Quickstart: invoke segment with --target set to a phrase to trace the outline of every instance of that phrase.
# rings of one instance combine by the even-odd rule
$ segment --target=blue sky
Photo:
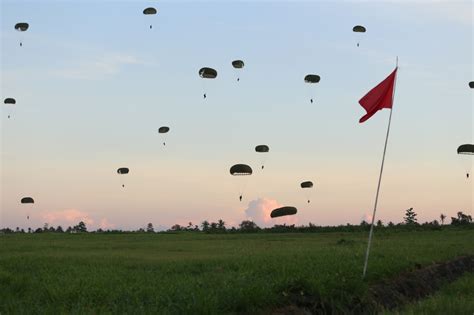
[[[6,107],[2,106],[2,226],[38,226],[54,217],[52,224],[69,224],[66,212],[88,217],[94,227],[104,220],[111,226],[136,229],[150,221],[158,225],[222,219],[234,224],[254,213],[250,204],[298,206],[297,223],[336,224],[357,223],[371,211],[389,111],[380,112],[362,126],[357,121],[365,113],[356,101],[394,69],[396,55],[400,62],[391,133],[379,213],[382,221],[401,221],[404,209],[415,207],[421,220],[434,220],[442,212],[452,215],[459,210],[472,213],[473,184],[464,175],[471,161],[463,165],[456,153],[458,144],[473,142],[473,93],[466,84],[473,79],[473,5],[471,1],[437,2],[249,1],[177,1],[144,2],[136,1],[1,1],[1,40],[2,98],[13,97],[17,100],[12,119],[6,119]],[[252,165],[255,172],[248,180],[242,204],[238,200],[238,189],[227,169],[240,161]],[[258,144],[268,144],[271,149],[264,172],[258,169],[260,157],[252,150]],[[308,179],[315,182],[311,205],[307,205],[298,183]],[[19,200],[27,194],[36,199],[29,224]],[[214,67],[219,73],[216,80],[201,80],[197,71],[204,66]],[[242,58],[246,64],[239,83],[230,61]],[[320,74],[321,82],[313,87],[303,83],[303,77],[309,73]],[[121,189],[122,178],[114,172],[125,165],[132,171],[125,178],[127,189]],[[157,129],[163,125],[171,126],[165,149]],[[30,30],[20,34],[12,28],[19,20],[30,23]],[[351,31],[355,24],[365,25],[368,32],[359,37]],[[158,8],[157,16],[144,16],[141,11],[149,5]],[[209,97],[202,100],[204,89]]]

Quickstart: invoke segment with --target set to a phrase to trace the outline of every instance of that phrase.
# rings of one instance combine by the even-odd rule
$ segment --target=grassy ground
[[[413,314],[437,314],[441,315],[450,314],[460,314],[470,315],[474,314],[474,273],[470,273],[465,275],[461,278],[445,287],[437,293],[426,299],[405,307],[398,311],[389,313],[387,314],[405,314],[409,315]]]
[[[68,234],[0,235],[0,313],[120,313],[196,314],[252,313],[284,304],[289,286],[295,286],[328,302],[337,310],[347,310],[349,302],[354,295],[363,296],[368,284],[360,279],[367,233],[267,234],[212,235],[189,233],[176,234]],[[369,268],[368,283],[414,268],[416,264],[424,265],[466,254],[474,254],[474,230],[445,230],[417,232],[376,232]]]

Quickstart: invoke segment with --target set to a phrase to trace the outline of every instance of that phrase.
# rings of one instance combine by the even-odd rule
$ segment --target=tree
[[[446,219],[446,215],[442,214],[440,214],[440,216],[441,224],[444,225],[444,220]]]
[[[87,232],[87,228],[85,223],[82,221],[80,221],[74,228],[75,231],[77,232],[81,232],[85,233]]]
[[[472,222],[472,218],[471,215],[466,215],[461,211],[460,210],[457,214],[457,218],[451,217],[451,224],[454,225],[467,225],[471,223]]]
[[[413,208],[409,208],[411,209],[407,209],[405,215],[404,220],[406,225],[416,225],[417,223],[417,217],[416,219],[417,214],[414,212]]]
[[[259,228],[255,222],[248,220],[243,220],[239,225],[241,231],[248,232],[255,231],[259,230]]]
[[[394,225],[394,224],[391,220],[388,224],[388,227],[393,227]]]
[[[379,219],[376,224],[377,227],[383,227],[383,222]]]
[[[146,232],[150,233],[154,233],[154,228],[152,223],[148,223],[147,225]]]
[[[172,226],[171,229],[173,231],[182,231],[182,227],[178,224],[176,224]]]
[[[43,230],[43,231],[47,232],[49,228],[49,224],[48,223],[44,223]]]
[[[209,223],[206,219],[205,221],[204,221],[201,223],[202,231],[207,232],[209,229],[210,224]]]
[[[56,232],[59,233],[63,233],[64,232],[62,227],[60,225],[56,228]]]
[[[20,228],[18,227],[16,227],[15,232],[18,233],[20,232]]]
[[[225,223],[222,219],[219,219],[217,223],[217,228],[220,230],[224,231],[226,230]]]
[[[72,233],[73,229],[70,225],[66,230],[66,233]]]
[[[31,233],[32,231],[31,227],[28,227],[28,233]]]

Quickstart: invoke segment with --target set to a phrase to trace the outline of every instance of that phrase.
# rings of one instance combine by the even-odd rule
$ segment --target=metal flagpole
[[[369,255],[373,234],[374,224],[377,206],[382,177],[387,146],[390,131],[391,121],[393,109],[393,103],[396,85],[396,80],[398,75],[398,70],[395,79],[394,86],[392,97],[392,108],[390,109],[390,113],[388,125],[385,142],[382,161],[381,166],[378,183],[376,194],[374,207],[369,235],[367,248],[366,252],[364,265],[362,277],[365,278],[366,273],[367,269]],[[398,56],[396,59],[396,65],[397,71],[398,69]]]

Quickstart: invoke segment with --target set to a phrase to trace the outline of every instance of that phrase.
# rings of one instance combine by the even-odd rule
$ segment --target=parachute
[[[269,146],[267,145],[258,145],[255,147],[255,151],[258,153],[268,153],[269,151]],[[266,160],[266,154],[264,154],[262,159],[261,162],[261,169],[264,169],[264,165]]]
[[[31,197],[25,197],[21,199],[21,204],[34,204],[34,199]]]
[[[239,191],[240,195],[239,196],[239,200],[242,201],[243,193],[243,191],[247,182],[246,178],[253,173],[252,169],[249,165],[243,164],[235,164],[237,165],[233,165],[230,169],[230,173],[232,176],[243,177],[239,182]]]
[[[5,98],[4,100],[4,104],[7,105],[14,105],[16,104],[16,100],[13,98]],[[12,117],[11,116],[10,112],[8,115],[8,118]]]
[[[320,79],[320,76],[315,74],[309,74],[304,77],[304,82],[310,84],[312,84],[319,83]],[[310,102],[313,103],[313,98],[314,100],[313,94],[311,91],[311,97]]]
[[[358,33],[364,33],[366,32],[366,28],[365,27],[360,25],[357,25],[353,27],[353,32]],[[357,47],[359,47],[359,41],[357,44]]]
[[[28,30],[29,26],[29,24],[24,22],[22,22],[15,24],[15,25],[14,29],[20,32],[24,32]],[[20,40],[20,47],[22,46],[22,42]]]
[[[217,76],[217,72],[215,69],[207,67],[203,67],[198,72],[200,77],[204,79],[215,79]],[[206,99],[207,97],[207,95],[205,91],[205,86],[204,89],[203,98]]]
[[[244,68],[244,61],[240,60],[235,60],[231,62],[233,63],[232,64],[233,68],[237,70],[240,69]],[[240,81],[240,77],[238,75],[237,77],[237,81]]]
[[[472,160],[469,156],[474,154],[474,144],[463,144],[458,147],[457,152],[461,157],[463,163],[466,171],[466,177],[468,180],[470,176],[470,172],[472,165]]]
[[[120,175],[125,175],[129,173],[129,168],[123,167],[118,169],[117,168],[117,173]],[[125,187],[125,184],[122,184],[122,187]]]
[[[300,187],[305,190],[313,188],[313,182],[311,181],[305,181],[300,184]],[[305,195],[307,199],[307,202],[310,203],[310,193],[309,191],[305,191]]]
[[[278,208],[273,210],[270,215],[272,219],[273,218],[280,217],[289,215],[293,215],[297,213],[297,209],[294,207],[290,206],[286,206],[284,207]]]
[[[169,132],[170,128],[166,126],[163,126],[158,129],[158,133],[163,134],[165,134]],[[166,144],[166,142],[163,142],[164,147]]]
[[[34,204],[34,199],[31,197],[23,197],[21,200],[21,204]],[[28,208],[28,210],[26,214],[28,221],[30,216],[29,213],[32,209],[32,206],[26,208]]]
[[[470,81],[472,82],[469,82],[469,87],[472,89],[474,89],[474,81]]]
[[[144,15],[155,15],[157,14],[157,10],[156,9],[152,7],[149,7],[143,10],[143,12]],[[152,29],[152,25],[150,23],[150,29]]]

